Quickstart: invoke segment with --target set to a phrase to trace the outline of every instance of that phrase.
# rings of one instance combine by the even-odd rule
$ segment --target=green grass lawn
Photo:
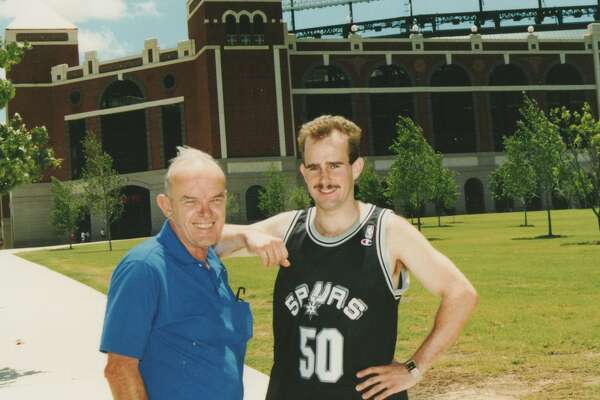
[[[428,399],[433,394],[451,391],[459,393],[467,388],[484,393],[507,393],[518,399],[600,399],[600,244],[600,235],[595,218],[590,210],[553,211],[554,234],[562,236],[554,239],[538,238],[546,233],[546,214],[542,212],[529,213],[529,222],[534,227],[519,227],[523,220],[523,213],[473,215],[442,218],[445,226],[438,228],[435,218],[426,218],[423,231],[436,247],[449,256],[470,279],[481,295],[480,305],[457,343],[439,359],[422,383],[412,391],[414,398]],[[268,374],[272,359],[271,309],[272,287],[276,271],[262,267],[256,258],[232,258],[226,260],[232,287],[244,286],[248,289],[245,297],[252,305],[255,321],[255,334],[249,345],[247,363]],[[47,266],[106,293],[110,272],[126,250],[141,240],[115,241],[113,253],[108,253],[106,244],[78,246],[73,250],[61,249],[21,253],[21,257]],[[401,301],[400,310],[397,357],[402,360],[410,356],[429,331],[438,302],[413,280],[411,288]]]

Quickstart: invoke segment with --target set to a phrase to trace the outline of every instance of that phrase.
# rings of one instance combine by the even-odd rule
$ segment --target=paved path
[[[97,351],[106,301],[105,295],[89,287],[46,268],[12,255],[10,250],[0,251],[0,400],[75,399],[98,400],[111,399],[110,391],[103,377],[105,356]],[[247,367],[244,372],[245,392],[244,400],[264,399],[268,380],[267,376]]]

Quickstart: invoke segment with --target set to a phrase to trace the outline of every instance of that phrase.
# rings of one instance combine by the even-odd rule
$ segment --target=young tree
[[[277,170],[273,164],[272,164],[267,172],[268,181],[264,190],[259,193],[258,200],[259,200],[258,205],[259,209],[268,217],[282,212],[285,208],[285,179],[281,172]]]
[[[112,251],[112,246],[110,224],[120,217],[124,207],[121,189],[126,182],[125,178],[119,175],[112,165],[113,163],[111,156],[104,152],[100,143],[92,133],[88,133],[83,142],[85,164],[82,175],[84,193],[86,206],[91,211],[95,211],[102,216],[103,222],[109,245],[109,250]]]
[[[528,204],[537,196],[536,191],[536,183],[533,171],[523,158],[519,158],[524,154],[517,154],[513,153],[512,159],[505,162],[494,171],[491,176],[490,188],[496,199],[514,199],[518,200],[523,204],[524,210],[524,223],[522,226],[528,227]],[[504,142],[507,149],[512,146],[511,139],[505,138]]]
[[[234,193],[228,192],[227,195],[226,211],[227,221],[230,222],[236,221],[239,217],[240,211],[239,197]]]
[[[432,191],[430,200],[434,203],[439,227],[441,226],[441,215],[444,210],[451,208],[455,203],[458,197],[458,191],[453,172],[447,168],[443,166],[443,155],[439,153],[433,155],[433,166],[432,170],[433,174]]]
[[[435,153],[424,137],[422,129],[409,118],[400,116],[396,125],[397,135],[391,149],[396,155],[387,177],[388,189],[388,194],[395,204],[401,206],[405,213],[416,212],[418,230],[421,230],[421,211],[428,200],[432,198],[433,188],[433,181],[435,166]]]
[[[377,176],[373,164],[367,160],[365,160],[363,171],[357,181],[358,191],[356,195],[357,199],[383,207],[387,206],[387,201],[383,184],[382,179]]]
[[[53,206],[50,213],[50,221],[58,234],[67,234],[69,245],[69,249],[72,249],[72,242],[82,216],[84,206],[80,200],[80,195],[75,192],[73,185],[64,183],[53,177],[51,189],[54,199]]]
[[[580,112],[572,112],[566,108],[557,109],[552,113],[553,121],[561,127],[568,153],[568,162],[571,169],[565,172],[568,176],[563,180],[569,183],[567,190],[578,199],[580,204],[591,208],[597,220],[599,231],[600,229],[600,122],[594,119],[589,104],[585,103]]]
[[[509,161],[519,160],[532,174],[536,183],[536,192],[543,196],[548,219],[548,237],[553,237],[551,213],[552,205],[552,194],[560,190],[560,177],[566,165],[564,158],[566,147],[560,135],[558,126],[550,120],[533,99],[526,97],[520,111],[522,118],[517,123],[517,129],[515,135],[507,140],[509,145],[506,150]],[[514,171],[521,174],[525,171]]]
[[[4,230],[2,225],[4,218],[2,214],[2,197],[18,185],[38,181],[46,170],[59,166],[61,160],[55,159],[53,151],[49,146],[48,133],[44,127],[35,127],[30,130],[26,127],[19,115],[15,114],[4,124],[0,124],[0,240],[2,240]],[[12,66],[20,62],[24,52],[27,47],[16,43],[5,43],[0,46],[0,68],[4,68],[8,72]],[[0,78],[0,109],[4,108],[15,95],[15,89],[9,80]]]
[[[288,209],[292,210],[305,209],[311,205],[311,199],[304,185],[299,185],[301,186],[296,186],[289,190],[287,199]]]

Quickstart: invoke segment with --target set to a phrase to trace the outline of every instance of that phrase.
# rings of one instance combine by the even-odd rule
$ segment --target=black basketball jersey
[[[368,204],[368,213],[347,232],[333,240],[321,237],[312,226],[311,218],[316,209],[312,208],[297,213],[285,237],[291,268],[280,268],[275,285],[273,306],[274,350],[274,362],[267,396],[269,400],[337,400],[362,399],[354,387],[360,382],[355,373],[368,367],[388,364],[393,361],[397,332],[397,318],[400,295],[407,285],[407,277],[403,272],[401,289],[394,289],[386,264],[386,254],[381,242],[383,219],[389,211]],[[389,399],[408,399],[404,392]]]

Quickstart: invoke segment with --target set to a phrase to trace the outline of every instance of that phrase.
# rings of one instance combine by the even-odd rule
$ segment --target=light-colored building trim
[[[284,121],[283,110],[282,92],[281,75],[280,54],[278,48],[274,48],[273,51],[274,61],[275,89],[277,112],[278,131],[280,154],[283,158],[286,154],[285,127]]]
[[[226,131],[225,112],[224,99],[223,82],[222,71],[221,52],[219,48],[215,48],[215,62],[216,74],[217,94],[218,110],[219,120],[219,133],[220,137],[221,157],[222,159],[226,159],[228,157],[227,148],[227,138]]]
[[[437,50],[433,51],[409,50],[364,50],[360,51],[342,50],[297,50],[297,46],[302,43],[297,41],[295,50],[291,50],[293,56],[296,55],[300,56],[307,55],[322,55],[324,51],[337,55],[355,55],[359,54],[364,55],[384,55],[388,53],[395,55],[415,55],[417,54],[422,56],[431,55],[441,55],[443,56],[449,52]],[[535,55],[557,55],[561,53],[581,55],[591,54],[593,50],[570,50],[565,52],[564,50],[545,50],[543,51],[536,51]],[[474,55],[473,51],[458,50],[450,52],[452,55]],[[510,54],[532,55],[532,52],[527,50],[510,50]],[[481,54],[490,55],[502,55],[506,53],[505,49],[500,51],[485,51]]]
[[[600,37],[600,35],[595,34],[592,31],[592,42],[593,58],[594,70],[595,86],[596,96],[597,110],[600,116],[600,60],[598,40]]]
[[[353,94],[366,93],[370,94],[387,93],[436,93],[467,92],[520,92],[543,91],[583,91],[596,89],[596,85],[591,85],[523,85],[518,86],[514,85],[506,86],[435,86],[393,87],[367,87],[345,88],[298,88],[292,90],[294,95],[335,94]]]
[[[77,120],[87,118],[114,114],[145,109],[161,106],[176,104],[184,102],[184,96],[179,97],[140,103],[124,106],[87,112],[65,115],[64,118],[65,121]]]
[[[82,82],[88,80],[97,79],[116,75],[119,73],[124,74],[148,69],[152,69],[181,63],[194,61],[200,57],[205,51],[210,50],[218,49],[218,46],[204,46],[201,50],[192,57],[192,56],[181,59],[167,61],[155,64],[148,64],[137,67],[135,67],[114,71],[89,75],[83,77],[66,81],[61,81],[53,83],[33,84],[24,83],[12,85],[18,88],[39,87],[47,87],[64,85]],[[132,59],[128,57],[123,60]],[[80,66],[77,68],[82,68],[86,66]]]
[[[236,173],[253,173],[268,172],[272,165],[276,171],[283,171],[282,161],[277,160],[275,161],[266,161],[244,162],[231,162],[227,164],[227,171],[229,174]]]
[[[291,62],[289,49],[286,53],[287,55],[287,59],[288,71],[287,75],[288,77],[290,109],[291,115],[292,133],[293,141],[292,139],[294,155],[296,158],[298,154],[296,139],[295,114],[293,97],[292,86],[292,80],[290,70]]]
[[[443,166],[451,168],[462,167],[475,167],[479,165],[479,158],[476,156],[471,156],[451,157],[445,156],[443,159]]]

